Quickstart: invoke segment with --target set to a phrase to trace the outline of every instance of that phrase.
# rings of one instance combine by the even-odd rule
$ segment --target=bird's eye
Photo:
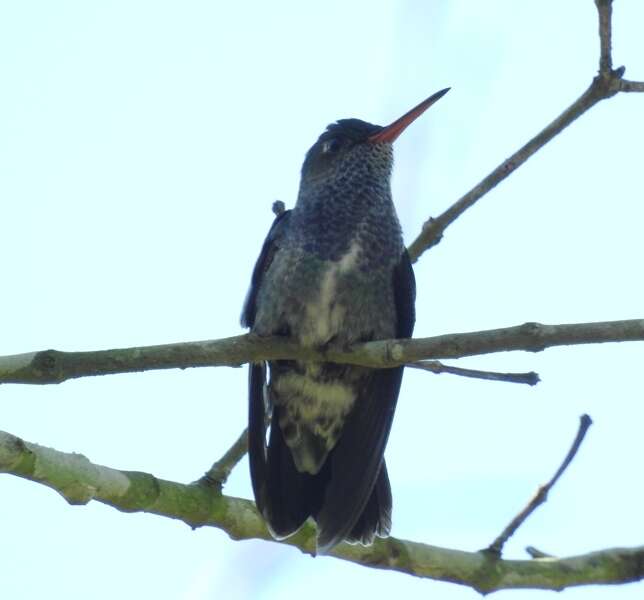
[[[340,148],[341,144],[339,139],[335,138],[331,138],[331,139],[324,141],[321,149],[323,154],[327,154],[335,152]]]

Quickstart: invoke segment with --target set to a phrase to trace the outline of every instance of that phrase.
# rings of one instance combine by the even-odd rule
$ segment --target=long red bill
[[[384,127],[377,133],[369,137],[367,141],[371,143],[385,143],[383,142],[393,143],[406,128],[423,113],[438,100],[448,92],[451,88],[446,88],[435,93],[431,96],[423,101],[404,115],[389,125]]]

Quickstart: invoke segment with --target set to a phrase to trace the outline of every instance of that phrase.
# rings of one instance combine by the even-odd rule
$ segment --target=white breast
[[[326,343],[338,333],[344,316],[345,308],[336,302],[338,282],[342,276],[356,268],[361,251],[361,244],[355,239],[350,246],[348,252],[338,261],[330,263],[321,280],[318,294],[306,305],[307,326],[303,328],[299,341],[304,345],[318,345]]]

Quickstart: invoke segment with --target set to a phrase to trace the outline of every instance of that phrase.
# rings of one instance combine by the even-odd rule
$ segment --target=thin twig
[[[447,373],[472,378],[487,380],[526,384],[532,386],[536,385],[541,380],[536,372],[518,373],[504,373],[461,368],[447,365],[435,360],[427,361],[420,361],[413,363],[407,363],[406,367],[428,371],[437,374]]]
[[[497,556],[501,555],[503,547],[508,540],[532,513],[535,509],[546,501],[549,492],[570,464],[577,453],[589,427],[592,423],[590,416],[585,414],[580,417],[580,423],[578,431],[573,443],[564,460],[550,481],[546,484],[540,487],[535,495],[525,508],[514,518],[497,538],[486,550],[488,552]]]
[[[640,92],[638,93],[644,92],[644,82],[638,81],[634,81],[622,79],[620,82],[620,91],[625,92]]]
[[[439,242],[446,228],[479,200],[524,163],[541,148],[595,104],[611,95],[598,84],[599,78],[596,78],[583,94],[559,116],[496,168],[473,188],[463,196],[444,212],[436,218],[431,218],[424,224],[421,232],[408,248],[410,257],[413,263],[427,250]]]
[[[600,46],[599,71],[602,74],[609,75],[612,69],[612,0],[595,0],[598,13]]]
[[[209,485],[215,485],[222,487],[226,482],[232,471],[245,455],[247,451],[248,443],[248,430],[244,429],[237,439],[220,459],[214,463],[210,469],[206,473],[199,481]]]

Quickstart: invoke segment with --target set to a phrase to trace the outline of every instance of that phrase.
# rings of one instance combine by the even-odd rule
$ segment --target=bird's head
[[[409,125],[447,92],[449,87],[432,95],[389,125],[384,127],[368,123],[358,119],[342,119],[328,126],[307,153],[302,168],[302,181],[346,176],[353,171],[367,171],[377,176],[383,176],[388,179],[393,162],[393,153],[392,144]]]

